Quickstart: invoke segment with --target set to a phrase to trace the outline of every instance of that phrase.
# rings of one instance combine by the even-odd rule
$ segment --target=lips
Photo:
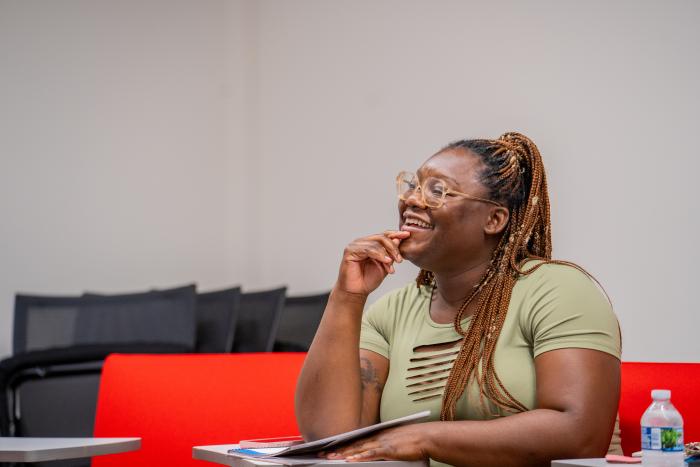
[[[403,222],[401,226],[401,230],[421,231],[428,230],[432,230],[435,226],[427,220],[420,217],[407,212],[405,212],[403,216]]]

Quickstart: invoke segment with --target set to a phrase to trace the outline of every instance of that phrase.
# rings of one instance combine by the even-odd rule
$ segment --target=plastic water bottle
[[[644,465],[664,466],[684,466],[683,420],[680,414],[670,401],[671,390],[655,389],[651,391],[652,403],[644,413],[641,419],[641,442],[643,454],[642,459]]]

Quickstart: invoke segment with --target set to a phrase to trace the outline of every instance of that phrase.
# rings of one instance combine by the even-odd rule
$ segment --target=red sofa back
[[[622,362],[621,393],[619,409],[622,446],[624,453],[628,455],[640,449],[641,439],[640,422],[642,415],[651,402],[651,397],[650,393],[652,389],[670,389],[672,393],[671,401],[684,418],[684,442],[700,441],[700,405],[697,400],[700,395],[700,363],[656,363]]]
[[[304,359],[305,353],[263,353],[259,354],[172,355],[111,355],[105,362],[100,386],[94,432],[96,437],[142,437],[142,447],[138,452],[95,457],[92,464],[97,467],[122,466],[203,466],[212,464],[192,459],[192,447],[198,445],[225,444],[235,443],[242,439],[270,437],[299,434],[294,415],[294,394],[296,381]]]
[[[168,465],[174,467],[208,464],[191,459],[192,446],[235,443],[242,439],[273,437],[298,434],[294,413],[294,391],[305,353],[263,353],[259,354],[174,355],[112,355],[107,359],[103,370],[95,423],[95,437],[142,437],[142,448],[138,452],[95,457],[92,465],[99,467]],[[684,442],[700,441],[700,405],[696,404],[700,391],[700,363],[651,363],[623,362],[619,412],[623,451],[628,455],[640,449],[640,418],[651,401],[650,390],[657,388],[671,389],[673,402],[684,417]]]

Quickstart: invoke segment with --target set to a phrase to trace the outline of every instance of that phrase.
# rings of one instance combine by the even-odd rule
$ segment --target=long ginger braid
[[[494,251],[489,268],[459,310],[454,319],[455,330],[464,338],[446,383],[442,405],[441,420],[454,420],[456,404],[471,380],[478,384],[482,408],[485,397],[501,408],[515,413],[528,410],[523,404],[512,396],[502,383],[494,368],[494,355],[496,344],[505,320],[513,288],[519,276],[529,274],[543,264],[552,262],[570,264],[551,260],[551,241],[550,210],[545,172],[540,153],[534,143],[522,134],[510,132],[504,134],[496,140],[463,140],[448,145],[444,150],[461,148],[479,157],[484,165],[480,180],[489,191],[490,198],[503,203],[509,209],[510,217],[497,247]],[[468,305],[478,295],[476,310],[467,329],[462,329],[461,322]],[[417,279],[418,284],[432,284],[434,280],[433,273],[422,269]],[[531,258],[545,261],[525,271],[521,269],[523,261]]]

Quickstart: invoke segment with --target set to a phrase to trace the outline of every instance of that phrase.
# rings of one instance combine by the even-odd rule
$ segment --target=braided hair
[[[510,216],[486,272],[460,307],[454,319],[455,330],[464,337],[446,384],[442,403],[441,420],[454,420],[456,404],[470,381],[474,380],[478,385],[482,409],[485,397],[502,409],[515,413],[528,410],[503,385],[494,368],[494,355],[496,344],[505,320],[513,288],[519,276],[530,274],[544,264],[551,263],[566,264],[582,269],[572,263],[551,260],[551,235],[550,210],[544,166],[538,148],[530,139],[519,133],[509,131],[496,140],[478,139],[455,141],[441,151],[459,149],[475,154],[484,164],[480,180],[488,191],[490,199],[500,202],[509,209]],[[466,330],[460,325],[467,307],[478,296],[476,309]],[[417,285],[434,285],[434,275],[431,271],[421,270],[417,279]],[[526,259],[538,259],[542,262],[525,270],[521,269]]]

